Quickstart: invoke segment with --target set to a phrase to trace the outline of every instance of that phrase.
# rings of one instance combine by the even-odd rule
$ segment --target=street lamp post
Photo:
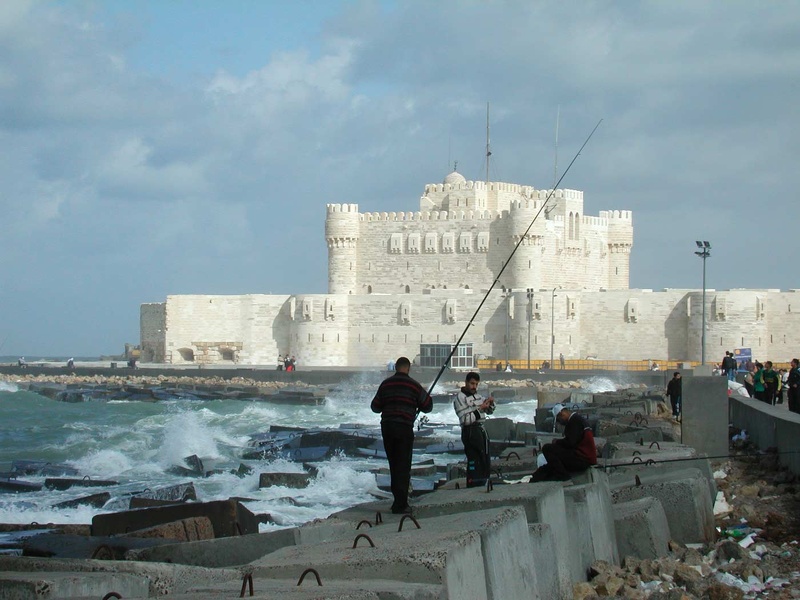
[[[553,288],[551,296],[551,354],[550,367],[552,370],[554,363],[554,303],[555,293],[558,288]]]
[[[707,241],[696,241],[696,245],[700,249],[694,253],[703,259],[702,290],[702,321],[701,325],[702,329],[701,334],[701,365],[705,365],[706,322],[706,260],[711,254],[711,244]]]
[[[510,309],[511,289],[506,294],[506,338],[505,367],[507,368],[510,363],[509,360],[510,333]]]
[[[527,288],[527,300],[528,298],[527,311],[528,330],[527,337],[527,369],[530,370],[531,368],[530,362],[531,350],[531,330],[532,308],[532,304],[534,296],[534,292],[533,288]]]

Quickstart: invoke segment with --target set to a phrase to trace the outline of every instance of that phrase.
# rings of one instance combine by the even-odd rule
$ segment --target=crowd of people
[[[277,370],[281,371],[284,370],[288,372],[292,372],[296,371],[297,362],[294,355],[290,356],[288,354],[284,356],[279,355],[277,361]]]

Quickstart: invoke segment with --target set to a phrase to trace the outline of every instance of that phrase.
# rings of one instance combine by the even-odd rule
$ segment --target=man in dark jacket
[[[673,375],[673,378],[667,383],[666,395],[669,396],[672,407],[673,418],[676,420],[680,420],[682,405],[682,378],[680,372],[676,371]]]
[[[566,407],[562,407],[556,415],[556,421],[564,427],[564,437],[543,446],[542,452],[547,463],[536,470],[533,474],[531,482],[548,481],[566,481],[570,479],[570,472],[583,472],[593,465],[597,464],[597,452],[592,431],[583,417],[571,411]]]
[[[433,405],[431,396],[427,392],[418,382],[409,376],[411,364],[408,358],[400,356],[395,363],[396,373],[381,383],[371,404],[371,410],[376,413],[381,413],[381,428],[385,451],[389,462],[391,481],[391,489],[395,500],[391,508],[393,514],[411,513],[408,501],[414,434],[413,425],[418,412],[430,413]]]
[[[791,360],[791,368],[790,368],[787,380],[787,395],[788,407],[791,412],[800,413],[800,360],[795,358]]]

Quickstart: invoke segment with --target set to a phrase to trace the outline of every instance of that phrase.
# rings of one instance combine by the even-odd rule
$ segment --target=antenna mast
[[[560,105],[558,105],[557,114],[557,118],[555,134],[555,153],[554,176],[554,190],[557,180],[558,182],[558,141],[559,133],[560,111]]]
[[[489,112],[489,104],[487,101],[486,133],[486,181],[487,193],[488,195],[489,179],[490,159],[491,155],[490,146],[490,135]]]

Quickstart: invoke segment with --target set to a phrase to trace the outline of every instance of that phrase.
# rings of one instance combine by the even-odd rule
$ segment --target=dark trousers
[[[584,458],[577,455],[575,449],[567,448],[560,444],[551,443],[543,445],[542,452],[548,463],[541,467],[533,474],[532,482],[541,481],[564,481],[570,479],[569,472],[583,472],[591,466],[589,462]]]
[[[394,499],[392,510],[404,510],[408,505],[408,499],[414,435],[412,426],[400,423],[386,422],[381,424],[382,437],[389,464],[391,479],[391,488]]]
[[[766,384],[765,398],[765,402],[769,404],[774,405],[776,400],[777,390],[777,384]]]
[[[466,478],[467,480],[467,487],[476,487],[485,485],[490,475],[490,468],[489,445],[488,437],[482,425],[478,423],[462,427],[461,439],[464,446],[467,462]]]
[[[672,411],[673,417],[679,417],[681,414],[681,396],[670,396],[670,400],[672,407]]]
[[[787,389],[788,407],[790,411],[796,413],[800,413],[800,389],[790,387]]]

